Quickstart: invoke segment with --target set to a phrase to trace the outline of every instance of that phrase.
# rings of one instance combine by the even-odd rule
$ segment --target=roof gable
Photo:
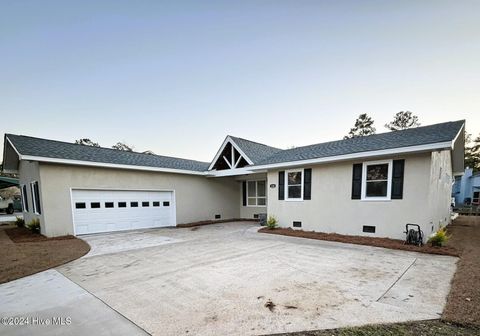
[[[248,165],[253,165],[274,154],[282,150],[277,148],[276,148],[241,138],[228,135],[225,139],[211,163],[208,170],[217,169],[233,169],[242,168]]]

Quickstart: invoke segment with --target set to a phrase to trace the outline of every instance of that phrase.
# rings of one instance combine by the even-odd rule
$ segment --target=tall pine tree
[[[385,124],[385,127],[392,131],[402,130],[420,126],[420,124],[418,120],[418,116],[414,115],[412,112],[408,111],[401,111],[397,113],[396,113],[393,121],[387,124]]]
[[[369,117],[365,112],[364,114],[360,114],[358,118],[356,119],[354,127],[350,129],[349,133],[343,138],[346,139],[364,136],[375,134],[376,130],[374,126],[373,127],[374,122],[371,117]]]

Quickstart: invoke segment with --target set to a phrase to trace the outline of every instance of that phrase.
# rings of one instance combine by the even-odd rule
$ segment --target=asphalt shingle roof
[[[328,142],[284,150],[265,158],[255,165],[263,165],[312,159],[356,153],[373,151],[406,147],[452,141],[461,129],[465,120],[456,121],[437,124],[404,130],[348,139]]]
[[[259,163],[266,158],[271,156],[283,150],[282,149],[276,148],[255,142],[238,137],[230,136],[230,137],[242,150],[253,162],[255,164]]]
[[[7,134],[7,136],[21,155],[36,156],[42,157],[105,163],[138,166],[186,170],[202,172],[208,169],[209,163],[179,158],[123,151],[106,148],[88,146],[70,143],[19,135]]]
[[[343,140],[334,141],[289,149],[283,150],[241,138],[230,136],[233,140],[253,162],[255,166],[297,161],[381,150],[453,141],[464,124],[465,120],[460,120],[405,130]],[[15,147],[23,155],[62,159],[147,167],[164,168],[203,172],[207,171],[210,163],[165,156],[122,151],[113,149],[81,145],[20,135],[6,134]]]

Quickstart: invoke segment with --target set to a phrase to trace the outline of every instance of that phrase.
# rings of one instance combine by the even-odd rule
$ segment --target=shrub
[[[269,229],[275,229],[277,226],[277,220],[274,216],[270,215],[268,218],[267,222],[266,224]]]
[[[37,218],[32,220],[27,224],[27,228],[30,230],[34,233],[40,233],[40,220]]]
[[[15,222],[16,226],[20,228],[20,227],[24,227],[25,226],[25,222],[23,218],[19,217],[16,217],[16,221]]]
[[[450,238],[447,236],[446,229],[447,228],[440,228],[434,235],[430,237],[428,241],[432,246],[436,246],[440,247],[444,245],[447,241]]]

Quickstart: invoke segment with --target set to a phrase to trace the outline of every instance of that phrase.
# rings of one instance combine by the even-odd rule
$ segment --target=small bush
[[[441,247],[442,246],[448,241],[449,237],[448,237],[446,232],[446,228],[440,228],[434,235],[429,238],[428,242],[433,246]]]
[[[270,215],[268,218],[266,225],[269,229],[275,229],[277,226],[277,220],[274,216]]]
[[[20,227],[24,227],[25,226],[25,222],[23,218],[19,217],[16,217],[16,221],[15,222],[16,226],[20,228]]]
[[[40,220],[37,218],[32,220],[27,224],[27,228],[34,233],[40,233]]]

